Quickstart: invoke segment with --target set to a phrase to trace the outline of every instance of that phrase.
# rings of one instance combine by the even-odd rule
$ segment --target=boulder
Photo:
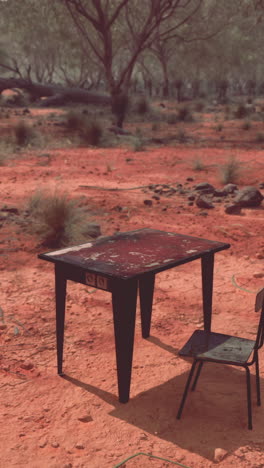
[[[200,195],[196,200],[196,205],[200,208],[204,208],[209,209],[214,208],[214,206],[210,199],[203,195]]]
[[[238,190],[238,186],[236,184],[230,183],[228,184],[223,187],[223,191],[224,191],[228,194],[232,194]]]
[[[260,206],[261,203],[264,198],[260,191],[256,188],[252,186],[247,186],[237,192],[234,202],[242,207],[256,207]]]
[[[225,208],[225,213],[230,214],[235,214],[237,215],[241,213],[241,208],[240,204],[234,204],[236,203],[228,205]]]

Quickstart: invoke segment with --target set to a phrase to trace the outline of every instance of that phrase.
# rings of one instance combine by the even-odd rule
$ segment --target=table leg
[[[55,287],[56,309],[56,328],[57,350],[57,370],[58,374],[62,374],[63,351],[64,333],[65,312],[66,290],[66,279],[62,272],[61,268],[57,265],[55,265]]]
[[[139,279],[140,308],[141,310],[141,316],[142,338],[148,338],[150,334],[152,308],[154,289],[155,279],[155,275],[152,274]]]
[[[138,281],[133,279],[134,280],[120,281],[116,281],[112,294],[112,298],[115,338],[118,384],[119,400],[122,403],[126,403],[129,399],[132,365],[136,311],[137,291],[137,285]]]
[[[212,302],[213,288],[213,280],[214,258],[214,253],[209,253],[201,258],[202,272],[202,284],[203,304],[204,328],[207,332],[211,330]]]

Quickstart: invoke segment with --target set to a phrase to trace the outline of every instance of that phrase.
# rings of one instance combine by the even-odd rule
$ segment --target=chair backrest
[[[256,341],[255,348],[258,349],[263,345],[264,335],[264,288],[260,289],[262,290],[259,290],[256,296],[255,307],[255,312],[259,312],[261,310],[260,318],[259,323]]]

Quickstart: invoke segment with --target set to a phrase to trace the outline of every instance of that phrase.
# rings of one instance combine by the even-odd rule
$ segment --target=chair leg
[[[247,396],[248,414],[248,429],[251,430],[252,428],[252,419],[251,400],[251,389],[250,376],[250,372],[248,367],[245,367],[246,371],[247,389]]]
[[[256,382],[257,400],[257,405],[260,406],[261,404],[260,387],[259,367],[258,353],[257,351],[256,355],[256,359],[255,363],[256,367]]]
[[[197,382],[201,372],[204,362],[202,361],[200,361],[199,364],[195,378],[193,384],[191,388],[191,391],[194,391],[196,387]]]
[[[177,415],[177,419],[180,419],[187,395],[192,378],[195,370],[196,365],[198,361],[195,360],[192,365],[187,381],[184,391],[182,399]]]

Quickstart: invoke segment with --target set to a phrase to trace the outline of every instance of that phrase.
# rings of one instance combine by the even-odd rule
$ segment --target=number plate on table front
[[[87,285],[95,287],[101,289],[105,290],[109,290],[108,279],[99,275],[94,274],[90,273],[86,273],[85,277],[85,281]]]

